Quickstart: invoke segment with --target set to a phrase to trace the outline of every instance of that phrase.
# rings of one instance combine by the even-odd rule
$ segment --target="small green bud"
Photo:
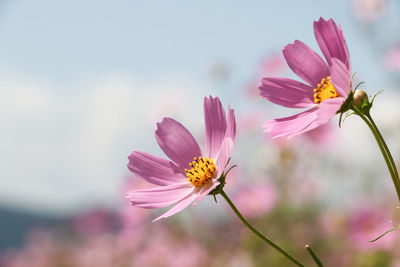
[[[369,102],[367,93],[365,91],[358,89],[356,91],[355,89],[353,96],[353,100],[352,102],[354,107],[355,107],[361,110],[367,105],[368,105]]]

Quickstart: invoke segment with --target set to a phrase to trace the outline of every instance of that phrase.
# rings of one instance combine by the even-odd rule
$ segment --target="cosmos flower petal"
[[[204,97],[204,114],[206,134],[207,152],[208,157],[213,158],[215,157],[219,150],[222,142],[226,134],[227,128],[226,114],[220,101],[218,97],[214,98],[210,97]]]
[[[327,123],[331,118],[335,116],[337,111],[338,111],[345,100],[343,97],[335,97],[337,98],[328,99],[324,101],[320,104],[320,108],[317,112],[316,124],[321,125]]]
[[[262,79],[262,85],[259,87],[261,96],[276,104],[287,107],[292,108],[306,108],[315,105],[313,97],[313,88],[310,86],[292,79],[272,77],[267,77]]]
[[[157,221],[163,218],[166,218],[175,214],[181,211],[188,206],[197,198],[198,194],[199,193],[191,193],[182,199],[175,205],[169,210],[160,216],[153,220],[153,222]]]
[[[193,192],[193,187],[188,183],[182,183],[180,184],[176,184],[164,186],[160,186],[147,189],[132,190],[128,192],[126,197],[130,200],[132,205],[137,207],[146,208],[156,208],[165,207],[173,204],[179,201]]]
[[[214,189],[221,183],[218,181],[211,181],[206,185],[202,187],[200,191],[198,196],[194,202],[193,205],[195,205],[205,197]]]
[[[316,119],[318,107],[315,107],[300,113],[292,116],[281,118],[276,119],[269,121],[264,124],[265,132],[269,134],[269,138],[272,139],[282,137],[290,138],[297,135],[301,133],[305,130],[307,131],[313,129],[318,126],[314,122],[315,118]]]
[[[181,124],[173,119],[169,118],[164,118],[162,122],[157,123],[157,129],[155,133],[157,141],[160,147],[168,157],[176,163],[180,168],[182,172],[189,166],[188,164],[192,161],[194,157],[198,157],[201,156],[201,151],[198,144],[189,131]]]
[[[283,53],[289,67],[302,79],[314,88],[316,88],[323,78],[329,76],[329,71],[328,67],[321,57],[309,47],[300,41],[296,40],[293,44],[289,44],[284,48]]]
[[[181,172],[179,167],[174,163],[170,161],[163,158],[152,155],[144,152],[134,151],[129,157],[128,169],[137,175],[144,179],[150,183],[157,185],[166,185],[175,183],[179,183],[185,180],[186,177],[184,173]]]
[[[347,47],[342,30],[340,29],[332,19],[327,20],[327,21],[322,18],[318,19],[320,20],[314,22],[314,31],[315,37],[322,52],[329,66],[333,65],[332,64],[332,59],[336,58],[345,64],[348,69],[350,69],[350,64],[349,55]]]
[[[236,133],[236,122],[234,112],[234,110],[229,107],[228,108],[228,115],[227,128],[225,137],[228,137],[232,139],[232,141],[235,137]]]
[[[339,94],[345,98],[349,95],[351,89],[350,86],[350,75],[349,71],[345,65],[340,61],[338,59],[334,58],[333,60],[332,58],[332,66],[330,67],[331,75],[331,81],[334,87]]]
[[[228,138],[225,138],[221,145],[219,152],[215,159],[217,166],[217,173],[216,177],[218,178],[222,173],[229,159],[233,146],[233,141],[231,138],[227,137]]]
[[[349,71],[350,74],[351,72],[351,66],[350,55],[345,39],[343,31],[341,28],[341,26],[339,26],[339,33],[342,45],[343,44],[344,44],[345,54],[346,54],[347,62],[344,62],[347,67]]]

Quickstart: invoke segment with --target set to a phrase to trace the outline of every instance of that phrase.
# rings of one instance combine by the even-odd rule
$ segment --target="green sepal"
[[[372,106],[372,105],[376,97],[377,96],[382,93],[383,93],[384,90],[380,90],[372,97],[371,102],[371,108]]]
[[[222,173],[220,177],[217,179],[220,183],[216,188],[211,191],[208,195],[213,195],[215,200],[216,200],[215,196],[219,194],[223,189],[223,188],[225,185],[226,174],[224,173]]]
[[[351,90],[347,98],[341,106],[340,109],[335,113],[338,114],[342,114],[348,111],[349,110],[351,110],[353,106],[352,101],[353,103],[353,98],[354,92],[352,91]]]
[[[365,98],[363,102],[360,107],[355,107],[358,111],[365,115],[368,115],[370,111],[370,110],[372,107],[372,102],[369,102],[368,98]]]
[[[341,123],[345,121],[346,119],[352,115],[357,114],[353,111],[350,111],[346,112],[346,113],[343,119],[342,118],[342,117],[344,113],[342,113],[340,114],[339,123],[339,128],[341,127]]]

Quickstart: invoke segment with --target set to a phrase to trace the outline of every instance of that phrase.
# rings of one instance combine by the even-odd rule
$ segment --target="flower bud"
[[[353,98],[353,106],[358,108],[361,109],[363,104],[365,101],[368,102],[368,96],[366,92],[362,90],[358,89],[354,91]]]

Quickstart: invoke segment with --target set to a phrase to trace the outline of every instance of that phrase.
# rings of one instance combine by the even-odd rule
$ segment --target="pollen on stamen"
[[[206,157],[202,158],[203,157],[194,157],[194,159],[189,165],[192,169],[185,169],[186,175],[188,177],[187,180],[193,185],[197,187],[197,186],[201,186],[206,184],[213,179],[216,172],[216,166],[213,161],[213,160]]]
[[[340,96],[336,90],[331,82],[331,78],[329,75],[326,79],[324,78],[322,79],[320,84],[318,84],[317,88],[314,89],[314,95],[313,95],[315,103],[319,104],[328,99],[338,97]]]

